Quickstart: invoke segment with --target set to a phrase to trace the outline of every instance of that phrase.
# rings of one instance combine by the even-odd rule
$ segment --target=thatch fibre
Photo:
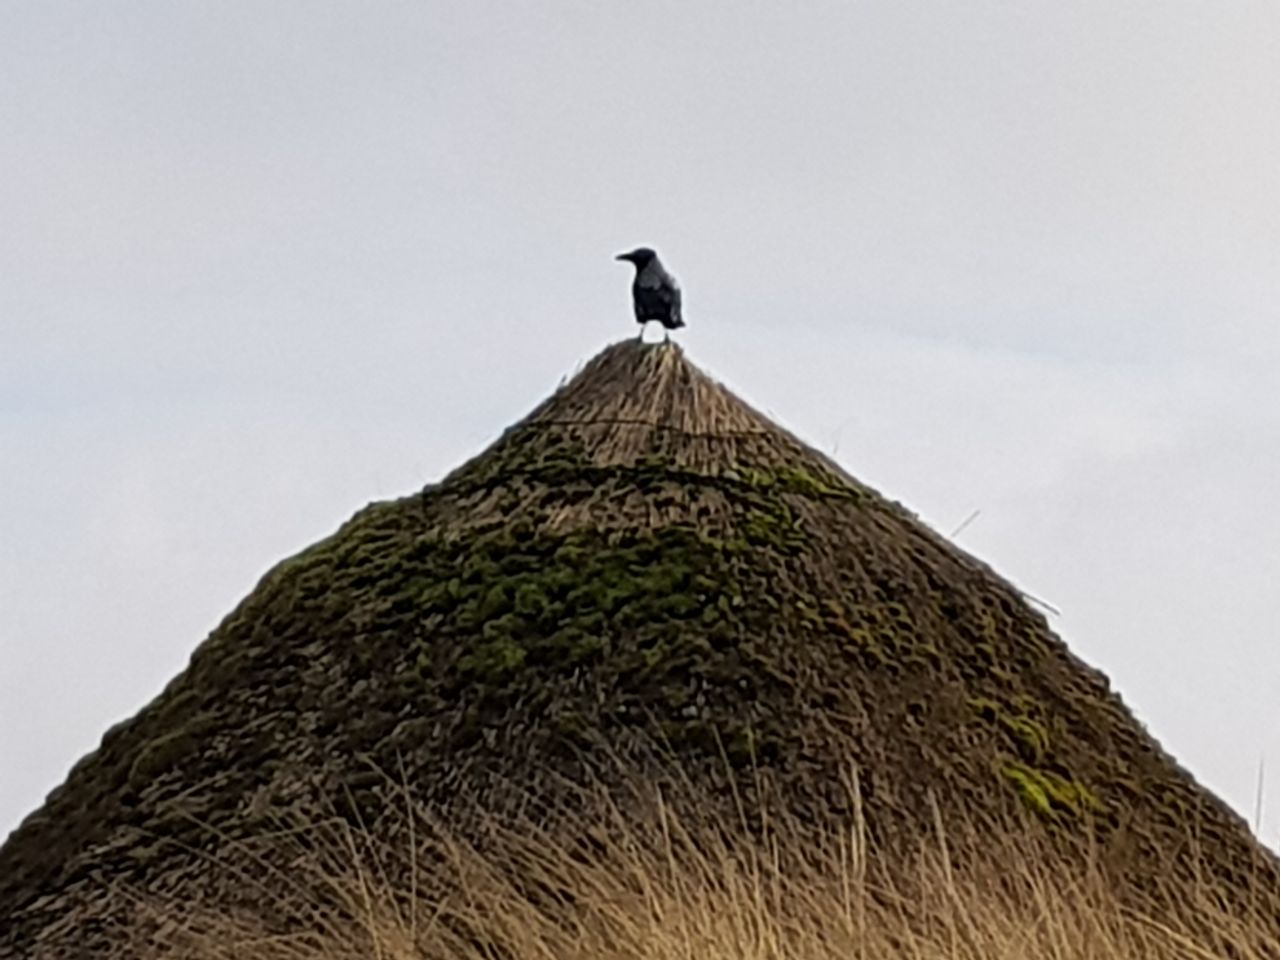
[[[475,807],[533,809],[573,799],[579,782],[609,783],[614,770],[676,770],[749,827],[771,803],[803,822],[831,825],[850,815],[849,771],[857,770],[857,804],[875,845],[906,851],[942,822],[980,831],[1020,816],[1066,850],[1093,845],[1118,886],[1133,888],[1204,870],[1241,891],[1276,880],[1275,866],[1240,819],[1162,752],[1097,672],[1075,658],[1016,589],[900,507],[857,481],[699,371],[675,345],[615,344],[480,455],[416,496],[369,505],[332,536],[277,566],[196,651],[188,668],[142,713],[111,731],[0,851],[0,955],[24,955],[38,944],[78,944],[130,916],[111,891],[122,886],[166,896],[245,897],[244,888],[208,866],[233,845],[323,801],[376,832],[397,785],[462,825]]]

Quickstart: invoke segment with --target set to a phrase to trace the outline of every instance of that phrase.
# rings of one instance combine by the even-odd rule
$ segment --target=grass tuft
[[[278,843],[291,845],[290,867],[271,887],[278,892],[234,911],[139,897],[157,931],[126,955],[146,960],[662,960],[1171,960],[1258,960],[1280,956],[1279,898],[1260,898],[1255,909],[1228,911],[1212,887],[1179,888],[1120,898],[1098,863],[1050,857],[1031,834],[944,835],[942,822],[903,869],[890,870],[869,844],[856,813],[847,831],[820,833],[794,819],[783,818],[754,833],[701,816],[696,803],[673,803],[654,790],[642,804],[624,807],[607,801],[537,819],[480,817],[468,840],[419,809],[405,818],[397,843],[374,840],[372,832],[337,819],[280,835]]]

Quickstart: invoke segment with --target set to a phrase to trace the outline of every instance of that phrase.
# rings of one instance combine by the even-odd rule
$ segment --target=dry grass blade
[[[306,930],[257,929],[250,918],[191,918],[190,904],[172,914],[168,935],[137,954],[142,960],[523,960],[946,960],[1260,960],[1280,956],[1279,897],[1253,915],[1228,914],[1211,891],[1159,917],[1118,901],[1100,872],[1088,864],[1070,864],[1045,853],[1036,838],[1008,831],[984,849],[974,849],[975,835],[940,833],[921,850],[909,877],[890,870],[870,849],[857,817],[848,832],[823,834],[789,819],[774,820],[768,835],[748,837],[700,814],[696,806],[654,794],[643,812],[605,804],[551,829],[540,823],[490,820],[482,842],[465,841],[419,810],[401,848],[326,826],[318,827],[294,879],[329,910],[322,924],[310,912],[299,916]],[[430,873],[412,877],[404,868],[429,866]]]

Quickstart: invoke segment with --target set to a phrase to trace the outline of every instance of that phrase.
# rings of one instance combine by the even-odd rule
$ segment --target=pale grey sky
[[[326,534],[366,501],[412,492],[485,444],[604,343],[633,334],[621,248],[654,244],[684,283],[691,358],[944,532],[980,508],[960,543],[1064,612],[1053,624],[1081,656],[1103,669],[1173,755],[1250,817],[1260,756],[1280,768],[1279,580],[1280,362],[1280,5],[1232,0],[832,2],[438,2],[10,0],[0,14],[0,837],[37,804],[111,724],[134,713],[183,667],[193,648],[271,564]],[[1280,837],[1280,770],[1267,792],[1266,840]]]

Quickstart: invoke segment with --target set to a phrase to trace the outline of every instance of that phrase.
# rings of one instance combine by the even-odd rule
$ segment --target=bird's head
[[[646,247],[640,247],[628,252],[619,254],[614,259],[622,261],[628,261],[632,263],[638,268],[642,268],[655,259],[656,255],[655,251]]]

